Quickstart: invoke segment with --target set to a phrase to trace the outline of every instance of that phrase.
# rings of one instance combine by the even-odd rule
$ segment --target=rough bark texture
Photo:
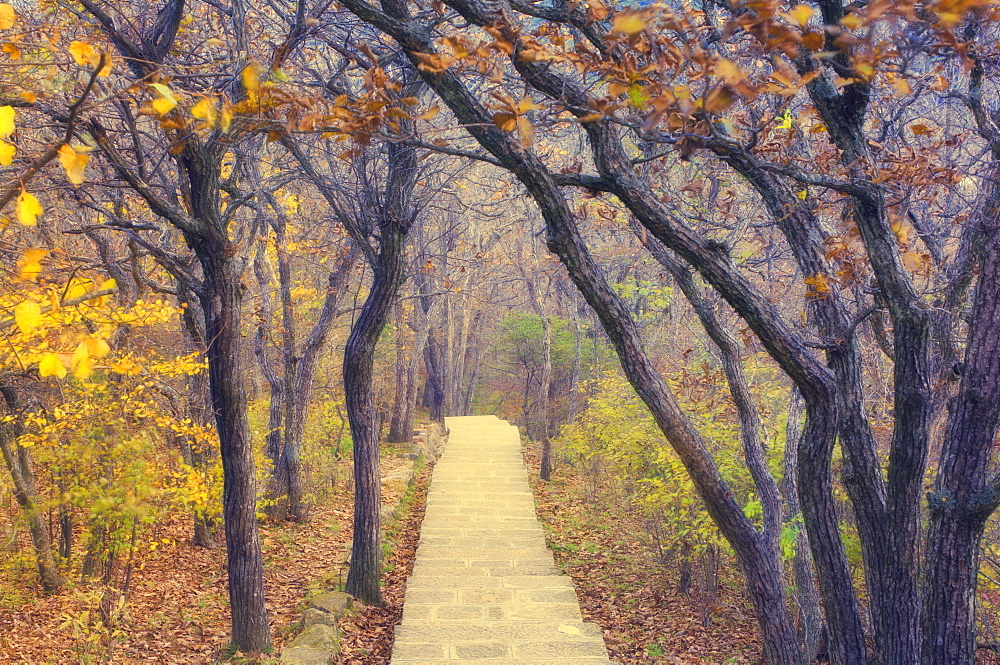
[[[271,644],[264,594],[262,554],[256,512],[256,480],[247,410],[245,379],[247,368],[240,327],[242,300],[241,269],[232,259],[232,246],[227,238],[220,243],[198,238],[193,244],[203,268],[205,284],[201,302],[206,321],[210,388],[220,445],[224,484],[223,508],[234,644],[244,651],[265,651]]]
[[[801,517],[801,510],[796,472],[798,465],[798,450],[803,432],[804,401],[797,391],[792,390],[787,417],[784,462],[784,485],[787,508],[787,521],[798,528],[792,562],[794,585],[793,595],[799,607],[803,665],[811,665],[820,654],[821,638],[825,631],[825,626],[819,594],[815,581],[812,559],[806,534],[798,523]]]
[[[380,587],[381,555],[379,436],[373,403],[372,384],[372,367],[376,345],[393,307],[404,277],[406,239],[414,218],[411,196],[416,179],[416,155],[413,148],[398,144],[390,144],[387,149],[387,173],[383,207],[377,219],[379,240],[377,253],[366,252],[373,274],[372,285],[358,318],[352,327],[345,349],[343,374],[345,383],[346,404],[354,443],[355,492],[354,533],[346,591],[368,603],[382,604]]]
[[[926,553],[922,664],[927,665],[971,665],[975,659],[975,594],[981,536],[987,520],[1000,504],[1000,478],[989,476],[989,462],[1000,420],[1000,259],[1000,217],[997,205],[1000,186],[995,176],[986,188],[986,204],[976,222],[983,226],[982,267],[972,306],[963,373],[957,396],[953,401],[934,489],[928,496],[930,523]]]
[[[18,445],[16,440],[19,435],[18,404],[15,389],[9,385],[0,387],[9,412],[16,418],[8,422],[0,422],[0,449],[13,483],[15,497],[25,517],[34,551],[41,586],[44,593],[55,594],[66,584],[59,572],[53,557],[51,539],[40,508],[29,449]]]

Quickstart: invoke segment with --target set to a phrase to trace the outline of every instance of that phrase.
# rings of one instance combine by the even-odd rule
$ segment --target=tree
[[[352,325],[344,350],[343,373],[346,405],[354,446],[354,473],[355,483],[354,528],[349,572],[345,591],[368,603],[381,604],[382,539],[381,524],[380,434],[373,401],[372,375],[376,345],[387,323],[405,275],[407,237],[414,224],[417,212],[413,199],[418,167],[415,148],[401,143],[389,142],[354,150],[349,155],[356,187],[346,198],[338,184],[322,174],[305,152],[289,139],[285,143],[311,182],[321,193],[360,251],[372,273],[371,286],[360,312]],[[399,109],[406,104],[401,99],[418,94],[419,85],[414,76],[403,71],[404,82],[394,88],[380,89],[366,79],[367,92],[382,96],[383,103]],[[372,56],[369,71],[382,71],[377,59]],[[403,128],[409,120],[400,119]]]
[[[117,107],[122,134],[130,140],[131,163],[103,123],[95,119],[88,124],[89,133],[117,176],[135,192],[154,214],[177,229],[198,259],[200,280],[162,250],[156,255],[198,297],[204,319],[211,398],[219,439],[224,478],[224,517],[234,644],[245,651],[266,651],[271,643],[264,599],[262,558],[256,513],[256,484],[244,381],[246,367],[241,328],[243,288],[240,280],[250,258],[240,250],[242,238],[231,235],[230,223],[241,202],[224,209],[223,162],[233,143],[221,120],[234,114],[229,108],[217,110],[218,94],[246,102],[246,110],[253,114],[260,100],[258,71],[250,64],[245,5],[237,1],[225,18],[234,38],[231,77],[222,90],[209,85],[190,91],[201,93],[205,103],[188,117],[180,113],[174,91],[162,83],[151,83],[155,96],[149,111],[166,141],[174,168],[169,172],[161,161],[156,167],[145,162],[148,148],[133,111],[125,101]],[[136,18],[124,29],[99,4],[86,0],[82,2],[123,58],[135,83],[157,80],[176,40],[185,9],[184,0],[168,1],[150,23]],[[188,131],[188,120],[200,121],[200,131]],[[151,251],[155,249],[135,233],[131,236]],[[293,46],[297,32],[291,30],[289,47]],[[176,198],[176,191],[184,193],[183,202]]]
[[[751,526],[734,503],[702,443],[643,350],[642,335],[585,244],[565,186],[605,192],[617,199],[649,234],[684,260],[733,307],[802,393],[808,414],[798,456],[799,492],[830,631],[833,662],[864,663],[868,658],[859,605],[838,530],[831,456],[838,438],[846,454],[844,481],[861,536],[876,655],[880,663],[973,662],[972,603],[979,541],[985,521],[1000,503],[1000,482],[988,473],[1000,412],[994,362],[999,329],[986,323],[994,316],[996,235],[993,167],[955,149],[947,153],[950,164],[931,149],[957,148],[955,133],[920,144],[934,129],[921,119],[941,100],[975,129],[980,149],[993,158],[996,135],[981,91],[993,64],[983,40],[994,28],[993,8],[976,3],[916,5],[884,2],[851,5],[825,0],[782,12],[777,2],[703,5],[701,12],[678,7],[616,8],[598,4],[546,7],[530,3],[451,0],[434,24],[396,4],[348,0],[346,7],[394,37],[457,119],[487,152],[463,151],[515,174],[546,220],[548,244],[601,320],[631,381],[684,461],[710,512],[738,555],[757,611],[769,662],[792,663],[800,659],[768,540]],[[694,161],[736,183],[729,202],[758,213],[781,237],[802,278],[797,284],[815,341],[805,337],[740,264],[741,236],[720,237],[710,216],[684,213],[682,182],[664,168]],[[894,424],[882,475],[878,440],[867,417],[859,333],[862,322],[888,313],[894,369]],[[543,117],[576,119],[589,144],[587,171],[574,172],[533,150]],[[919,563],[922,482],[932,446],[934,415],[953,394],[934,491],[930,496],[926,562]],[[977,194],[967,206],[941,194],[960,172]],[[965,64],[970,75],[947,79],[937,65]],[[490,88],[496,105],[484,104],[472,86]],[[453,19],[481,27],[481,33],[456,32]],[[536,95],[516,101],[508,91],[521,86]],[[963,220],[956,230],[939,222],[957,215]],[[702,199],[710,211],[723,210],[718,200]],[[928,215],[918,214],[916,201],[930,206]],[[654,146],[636,158],[636,145]]]
[[[271,323],[274,307],[270,292],[271,280],[267,257],[268,242],[265,236],[259,244],[253,268],[262,292],[261,324],[254,336],[254,350],[270,388],[270,403],[265,453],[271,462],[274,506],[269,512],[275,519],[305,520],[307,506],[303,502],[304,483],[301,460],[306,421],[312,384],[318,361],[334,323],[341,312],[339,304],[346,291],[357,254],[353,246],[345,247],[335,259],[333,267],[327,275],[325,294],[317,317],[300,348],[296,339],[298,327],[295,304],[292,296],[293,280],[287,233],[290,221],[283,207],[261,178],[256,163],[247,163],[249,184],[260,204],[256,212],[262,218],[258,222],[260,228],[270,227],[274,233],[274,245],[278,266],[278,294],[281,305],[279,354],[282,370],[280,375],[269,357],[266,343],[271,334]]]

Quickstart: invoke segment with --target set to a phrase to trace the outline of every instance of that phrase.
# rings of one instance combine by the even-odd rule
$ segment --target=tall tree
[[[229,76],[220,83],[218,78],[187,79],[188,93],[203,94],[204,104],[187,116],[180,113],[175,92],[158,81],[174,49],[186,7],[183,0],[166,1],[152,20],[142,8],[102,6],[91,0],[82,0],[82,5],[124,59],[133,85],[150,82],[155,96],[150,107],[158,129],[147,135],[128,99],[117,104],[118,117],[113,128],[94,118],[87,128],[104,157],[120,179],[142,199],[154,215],[178,229],[197,258],[201,276],[192,274],[178,261],[136,234],[132,234],[198,297],[204,319],[212,407],[219,437],[224,480],[223,510],[234,645],[245,651],[264,651],[271,643],[263,586],[263,565],[256,513],[256,480],[247,410],[245,346],[242,335],[243,274],[251,259],[244,249],[247,227],[234,223],[247,200],[228,196],[223,169],[234,142],[248,134],[238,128],[235,136],[221,124],[216,104],[220,96],[245,103],[236,110],[256,114],[260,104],[259,73],[252,65],[246,6],[240,1],[233,2],[229,10],[212,16],[223,21],[232,40]],[[301,41],[308,16],[300,12],[283,47],[285,56]],[[164,160],[149,160],[163,137],[169,152]],[[124,15],[130,9],[137,13],[126,20],[115,20],[113,13]],[[118,131],[128,142],[125,148],[119,147]],[[155,146],[147,143],[147,136],[154,137]],[[189,118],[202,126],[197,131]],[[231,108],[221,112],[233,116]]]
[[[400,142],[379,142],[368,148],[357,149],[350,157],[357,189],[350,192],[345,199],[343,188],[320,171],[300,146],[287,139],[285,144],[342,223],[371,270],[371,285],[361,310],[351,327],[344,351],[343,372],[347,412],[354,444],[354,467],[355,489],[353,542],[346,591],[368,603],[381,604],[382,539],[381,520],[380,436],[373,398],[373,368],[376,345],[388,321],[405,275],[407,238],[418,214],[412,194],[419,174],[417,155],[413,147]],[[403,106],[402,98],[416,95],[420,85],[413,73],[403,70],[400,74],[404,82],[395,89],[380,90],[389,105],[398,108]],[[382,69],[373,57],[370,71]],[[401,118],[399,125],[402,132],[410,121]]]

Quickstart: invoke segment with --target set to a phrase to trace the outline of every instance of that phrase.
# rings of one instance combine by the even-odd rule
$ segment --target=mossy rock
[[[346,593],[335,591],[328,591],[320,594],[312,598],[309,604],[310,608],[332,615],[336,618],[346,615],[353,607],[353,597]]]
[[[339,638],[336,629],[326,625],[320,624],[314,624],[306,629],[288,645],[288,649],[304,648],[325,650],[329,652],[339,650]]]

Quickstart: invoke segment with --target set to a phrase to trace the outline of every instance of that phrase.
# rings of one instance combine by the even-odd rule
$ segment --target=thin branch
[[[95,291],[67,300],[61,302],[59,307],[72,307],[94,299],[114,294],[118,292],[118,287],[103,289]],[[15,319],[10,318],[0,321],[0,330],[6,330],[16,325]],[[46,305],[41,308],[41,314],[46,314],[54,310],[53,305]]]
[[[865,192],[864,188],[852,183],[831,178],[822,175],[806,173],[792,166],[761,162],[757,164],[760,169],[786,176],[803,184],[818,186],[851,195],[861,194]]]
[[[414,139],[408,139],[403,142],[411,147],[421,148],[440,153],[480,161],[491,164],[495,166],[501,166],[499,160],[487,155],[467,151],[460,149],[447,146],[443,146]]]
[[[98,63],[91,75],[83,92],[74,104],[70,107],[66,130],[62,139],[55,143],[18,178],[17,182],[10,186],[6,192],[0,197],[0,211],[23,190],[27,183],[50,162],[58,156],[60,147],[69,143],[73,136],[81,108],[93,90],[100,71],[105,67],[107,56],[102,54]]]

